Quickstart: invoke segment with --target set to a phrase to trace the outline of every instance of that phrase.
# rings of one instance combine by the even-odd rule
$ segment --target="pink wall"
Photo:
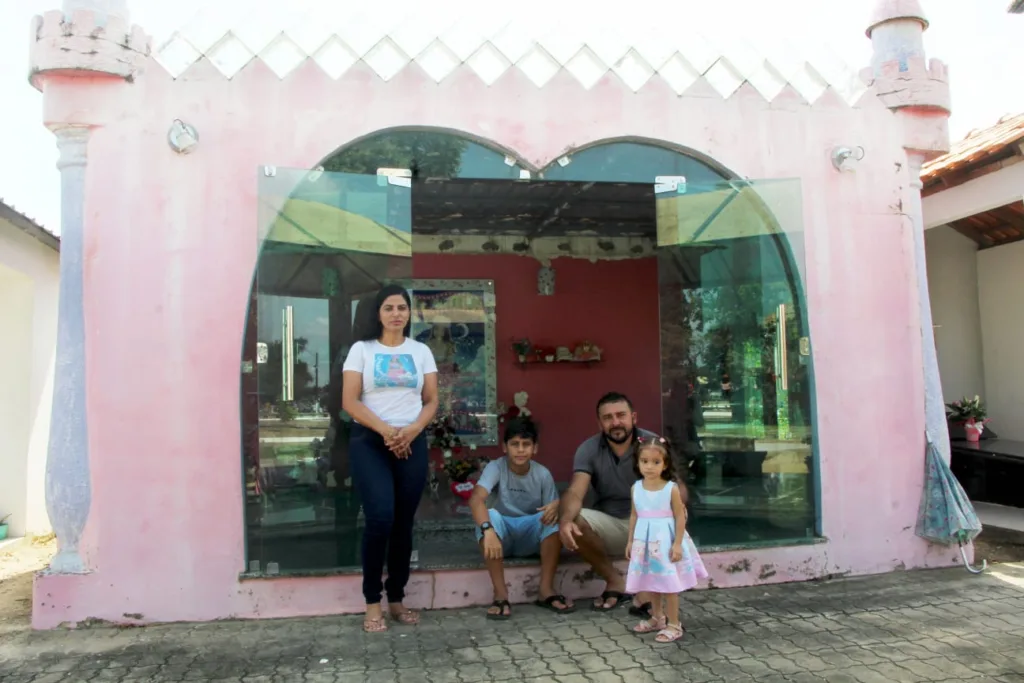
[[[542,445],[538,460],[549,467],[559,482],[571,478],[573,454],[580,442],[598,430],[594,409],[597,399],[611,389],[628,394],[634,402],[643,425],[659,430],[661,421],[657,266],[653,259],[596,262],[564,258],[555,260],[556,288],[554,296],[537,295],[537,271],[541,264],[533,259],[512,255],[452,256],[417,254],[412,261],[416,278],[494,279],[497,305],[495,332],[497,347],[496,371],[499,400],[512,406],[514,392],[528,391],[530,408],[541,431]],[[509,341],[525,336],[537,344],[573,346],[588,339],[603,348],[605,361],[599,366],[561,364],[520,366],[516,361]]]
[[[311,168],[340,144],[383,128],[410,125],[445,127],[491,139],[541,166],[571,148],[610,137],[639,136],[688,146],[744,177],[802,179],[807,282],[816,377],[824,544],[715,554],[707,558],[716,586],[757,583],[762,564],[774,567],[774,581],[949,564],[953,553],[930,546],[912,534],[923,474],[923,421],[920,334],[910,222],[900,213],[909,185],[901,122],[870,92],[853,108],[829,92],[810,106],[789,88],[769,104],[748,84],[725,101],[701,79],[680,98],[656,76],[636,94],[610,74],[588,91],[562,72],[540,90],[513,68],[489,88],[463,67],[437,85],[413,64],[386,83],[360,64],[334,82],[309,61],[282,81],[257,59],[228,82],[204,59],[175,81],[153,62],[132,84],[46,78],[44,104],[46,122],[86,122],[96,125],[89,147],[86,216],[87,391],[93,496],[83,546],[92,574],[38,577],[33,621],[39,628],[89,618],[147,621],[329,613],[360,609],[358,577],[238,581],[244,565],[242,495],[239,470],[239,354],[256,247],[256,172],[260,164]],[[457,572],[417,577],[412,600],[422,605],[447,606],[458,603],[468,578]],[[180,157],[167,148],[166,131],[175,117],[196,125],[202,140],[194,153]],[[855,173],[835,173],[829,161],[829,150],[838,144],[863,146],[867,154]],[[567,568],[562,589],[575,595],[587,589],[576,568]],[[469,602],[483,600],[487,580],[478,572]]]

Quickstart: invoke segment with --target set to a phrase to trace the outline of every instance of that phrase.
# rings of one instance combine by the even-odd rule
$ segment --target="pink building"
[[[388,5],[351,18],[342,12],[278,21],[194,22],[158,47],[129,19],[125,0],[65,0],[64,8],[37,19],[32,32],[32,83],[45,94],[45,121],[58,138],[63,185],[62,280],[55,400],[47,476],[47,503],[61,552],[35,585],[34,624],[41,628],[93,618],[127,623],[322,614],[361,610],[358,543],[362,520],[347,474],[347,417],[338,412],[336,367],[359,324],[359,302],[386,281],[407,281],[416,301],[414,333],[432,346],[442,371],[443,400],[472,455],[495,456],[502,407],[523,391],[542,429],[541,460],[566,482],[575,445],[598,429],[592,412],[598,395],[614,389],[634,397],[642,425],[670,435],[683,447],[694,496],[690,525],[717,588],[953,564],[957,552],[930,546],[913,533],[923,477],[924,434],[946,443],[923,267],[919,167],[948,148],[948,91],[944,64],[926,60],[921,36],[927,25],[916,0],[881,1],[870,28],[873,62],[858,75],[796,59],[715,50],[696,36],[650,26],[651,16],[625,16],[614,29],[554,9],[542,24],[412,6],[404,17]],[[490,602],[490,587],[470,535],[472,523],[441,475],[419,510],[410,605],[438,609]],[[582,566],[566,559],[559,588],[573,597],[598,593]],[[514,599],[525,600],[539,569],[527,561],[510,572]]]

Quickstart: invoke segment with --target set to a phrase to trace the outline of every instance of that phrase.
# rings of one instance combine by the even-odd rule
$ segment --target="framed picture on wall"
[[[411,336],[431,348],[437,364],[440,402],[439,414],[452,414],[457,426],[457,433],[464,444],[498,445],[495,325],[496,317],[494,283],[490,280],[413,280],[410,290],[413,305]]]

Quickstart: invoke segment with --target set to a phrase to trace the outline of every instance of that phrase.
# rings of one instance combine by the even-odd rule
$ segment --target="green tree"
[[[378,168],[397,168],[416,169],[418,177],[456,177],[460,171],[462,155],[468,146],[468,140],[450,134],[428,131],[399,131],[377,135],[359,142],[332,155],[324,164],[325,171],[376,175]]]

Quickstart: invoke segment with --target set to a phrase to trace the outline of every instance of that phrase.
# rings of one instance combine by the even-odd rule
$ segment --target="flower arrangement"
[[[470,458],[460,458],[453,455],[446,451],[444,457],[443,468],[451,481],[462,483],[467,481],[471,475],[475,473],[479,467],[480,463],[480,459],[474,457]]]
[[[461,458],[456,456],[462,449],[462,441],[456,433],[456,425],[452,414],[445,414],[435,417],[428,429],[431,438],[430,445],[441,450],[443,459],[442,468],[452,482],[465,482],[479,467],[481,459],[474,457]],[[476,444],[469,444],[470,451],[476,451]]]
[[[967,441],[972,442],[978,442],[984,429],[984,425],[988,422],[987,411],[981,399],[977,395],[972,399],[965,397],[946,405],[947,420],[963,424]]]
[[[428,428],[428,433],[431,437],[430,446],[445,451],[454,451],[460,449],[462,445],[461,440],[456,433],[456,426],[454,418],[451,414],[438,414],[430,424]]]
[[[967,423],[980,422],[987,422],[987,409],[977,394],[973,399],[964,397],[957,401],[947,404],[946,408],[947,416],[950,421]]]

